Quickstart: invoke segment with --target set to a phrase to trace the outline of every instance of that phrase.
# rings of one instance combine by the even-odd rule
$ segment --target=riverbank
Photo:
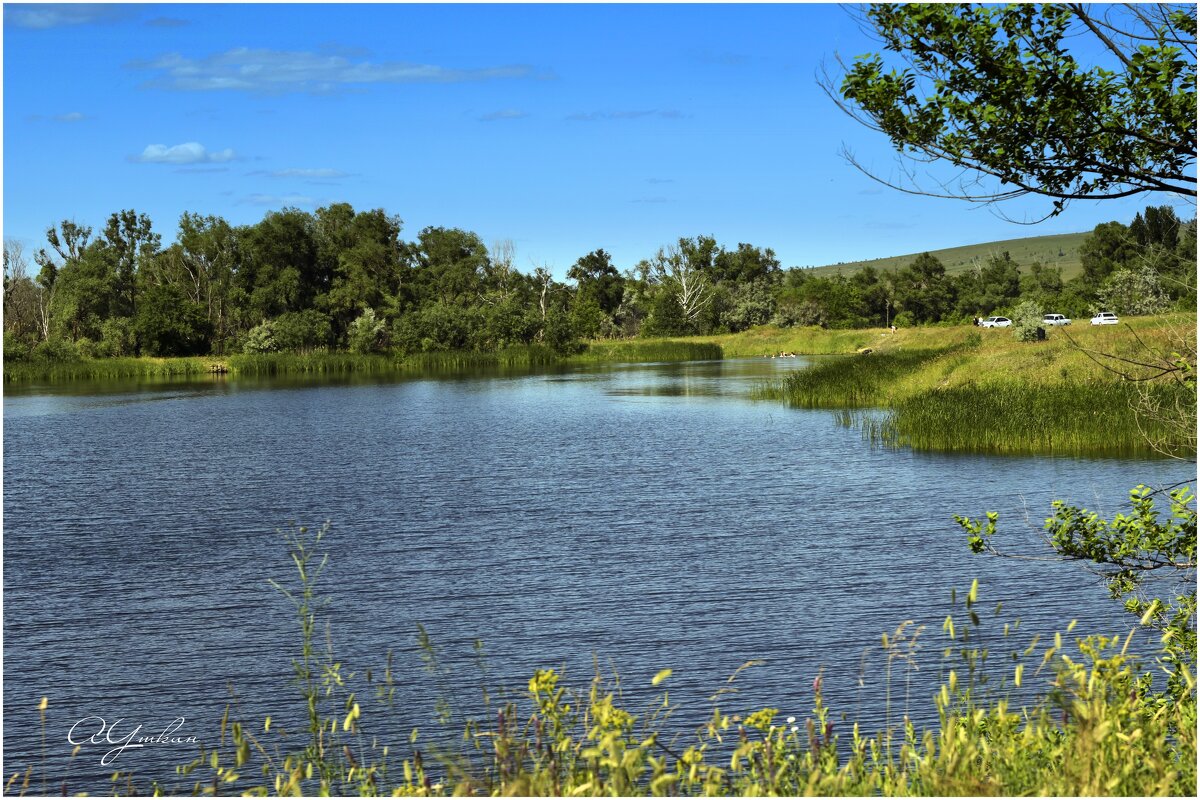
[[[1182,373],[1160,376],[1179,353],[1196,353],[1196,315],[1166,315],[1130,320],[1127,325],[1098,327],[1082,325],[1050,330],[1045,341],[1019,343],[1009,329],[980,329],[970,326],[912,329],[878,335],[875,344],[852,358],[831,360],[794,374],[761,392],[761,398],[781,400],[796,407],[840,409],[887,408],[887,415],[846,415],[870,440],[940,451],[1088,455],[1186,455],[1195,450],[1195,383],[1182,380]]]

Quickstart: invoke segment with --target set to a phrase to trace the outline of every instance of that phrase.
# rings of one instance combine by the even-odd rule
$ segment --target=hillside
[[[1022,268],[1038,261],[1046,265],[1061,267],[1064,280],[1080,274],[1079,247],[1090,232],[1082,232],[1005,240],[928,251],[942,262],[948,274],[965,272],[976,260],[983,261],[991,255],[1007,251]],[[814,274],[829,276],[841,272],[848,275],[868,265],[879,270],[892,270],[901,268],[911,262],[919,253],[822,266],[811,269]]]

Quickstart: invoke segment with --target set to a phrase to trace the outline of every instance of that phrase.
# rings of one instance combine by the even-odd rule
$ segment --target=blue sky
[[[148,214],[167,243],[182,211],[219,215],[236,224],[257,222],[269,210],[291,205],[307,210],[343,200],[360,209],[380,207],[403,218],[406,239],[430,224],[474,230],[487,243],[510,238],[522,270],[546,264],[560,277],[577,257],[603,246],[624,270],[680,236],[710,234],[731,247],[742,241],[774,248],[785,266],[826,264],[1023,236],[1089,230],[1102,220],[1130,220],[1144,205],[1170,202],[1165,196],[1075,204],[1054,220],[1032,227],[1013,225],[986,208],[885,190],[840,157],[843,144],[884,175],[895,171],[888,143],[842,114],[816,85],[820,65],[876,49],[845,11],[834,5],[49,5],[4,5],[3,234],[32,250],[44,245],[44,229],[65,217],[100,229],[110,212],[129,207]],[[1004,207],[1009,217],[1041,216],[1049,202],[1035,199]],[[1194,216],[1194,206],[1180,205],[1181,216]]]

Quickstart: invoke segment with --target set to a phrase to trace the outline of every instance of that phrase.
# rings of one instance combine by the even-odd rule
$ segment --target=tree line
[[[173,243],[166,247],[147,216],[128,209],[112,214],[99,232],[68,219],[46,231],[46,244],[28,257],[19,242],[4,244],[4,333],[7,359],[193,355],[346,349],[358,353],[490,350],[538,342],[568,353],[588,339],[725,333],[765,324],[843,328],[957,322],[1006,311],[1025,299],[1067,315],[1083,316],[1100,307],[1126,314],[1155,313],[1176,304],[1193,308],[1196,282],[1196,221],[1181,222],[1170,207],[1149,207],[1128,225],[1113,221],[1097,226],[1081,248],[1082,275],[1065,282],[1059,268],[1036,263],[1023,273],[1008,253],[996,254],[958,275],[948,275],[940,261],[926,252],[899,270],[862,269],[850,275],[821,276],[800,268],[783,269],[773,250],[742,242],[730,249],[709,236],[682,237],[622,272],[602,247],[579,257],[559,282],[546,266],[521,271],[511,241],[486,245],[476,233],[455,228],[426,227],[411,242],[401,238],[402,219],[381,209],[359,211],[341,202],[308,212],[293,208],[269,212],[257,224],[233,226],[221,217],[183,213]]]

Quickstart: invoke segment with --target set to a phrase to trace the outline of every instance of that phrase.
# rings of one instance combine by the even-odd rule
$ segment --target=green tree
[[[964,172],[957,188],[943,176],[933,177],[940,189],[929,192],[918,183],[892,186],[903,190],[989,203],[1031,194],[1054,199],[1048,216],[1059,213],[1070,200],[1124,197],[1149,191],[1196,196],[1196,9],[1195,5],[1121,7],[1079,4],[942,5],[918,3],[869,5],[864,19],[903,66],[887,66],[881,54],[860,55],[846,70],[839,87],[827,77],[824,88],[845,111],[865,125],[886,135],[899,152],[917,162],[937,162]]]
[[[278,211],[270,212],[258,224],[239,229],[237,235],[242,255],[240,266],[235,276],[235,288],[238,292],[246,327],[289,311],[297,311],[311,307],[316,296],[329,290],[330,276],[318,260],[312,215],[292,207]]]
[[[577,282],[577,290],[581,297],[590,298],[603,313],[611,317],[620,305],[624,294],[624,279],[612,263],[610,255],[602,249],[597,249],[577,260],[567,273],[567,278]]]
[[[138,304],[138,311],[134,318],[134,328],[143,354],[154,356],[185,356],[209,353],[211,328],[206,309],[188,298],[185,292],[177,286],[163,285],[152,285],[145,289]]]
[[[1098,310],[1107,310],[1116,313],[1136,316],[1160,313],[1168,308],[1170,302],[1167,294],[1163,288],[1157,272],[1147,264],[1139,268],[1118,270],[1109,276],[1097,293],[1098,301]]]
[[[1135,238],[1124,223],[1113,221],[1097,225],[1080,246],[1079,255],[1083,270],[1082,279],[1084,286],[1094,293],[1114,271],[1133,265],[1141,251]]]
[[[273,321],[273,338],[278,349],[304,353],[326,349],[331,343],[333,337],[331,321],[328,315],[314,309],[307,309],[299,312],[289,312],[281,315]]]
[[[115,266],[117,305],[114,311],[117,316],[130,317],[135,315],[137,308],[138,274],[142,267],[156,255],[161,243],[161,237],[152,230],[151,219],[131,209],[113,213],[108,219],[100,241],[111,250],[111,258]]]
[[[909,314],[913,323],[938,322],[954,307],[954,291],[951,281],[947,278],[944,266],[939,260],[928,253],[923,253],[915,258],[911,263],[897,272],[894,278],[894,297],[898,309]]]

